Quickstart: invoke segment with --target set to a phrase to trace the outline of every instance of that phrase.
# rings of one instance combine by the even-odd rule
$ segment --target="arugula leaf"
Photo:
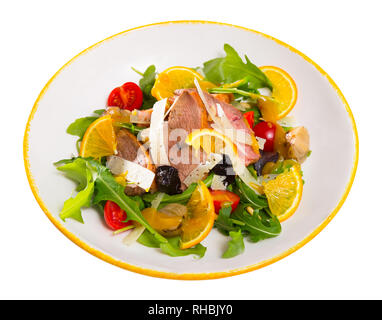
[[[245,56],[246,63],[244,63],[238,53],[229,45],[225,43],[224,48],[226,55],[224,58],[218,58],[210,60],[204,63],[203,67],[203,71],[209,81],[216,83],[232,83],[240,80],[245,79],[245,86],[249,89],[255,90],[259,88],[266,87],[270,88],[272,91],[272,84],[263,72]]]
[[[198,255],[201,259],[205,254],[207,248],[200,244],[188,249],[180,249],[179,245],[180,237],[169,238],[167,243],[159,243],[155,237],[149,232],[145,231],[138,240],[139,243],[145,246],[153,248],[159,248],[166,254],[170,256],[175,257],[184,256],[192,254]]]
[[[82,190],[74,198],[70,198],[64,202],[64,205],[59,215],[64,222],[67,218],[71,218],[83,223],[83,219],[81,213],[81,207],[90,207],[94,189],[94,183],[92,180],[92,176],[90,171],[87,167],[86,163],[82,158],[77,158],[57,168],[57,169],[61,171],[68,177],[78,183],[77,191]]]
[[[215,58],[204,63],[203,66],[203,72],[208,80],[214,83],[224,83],[224,73],[222,69],[222,64],[224,60],[224,58]]]
[[[195,246],[191,248],[185,249],[181,249],[179,248],[179,244],[180,238],[179,237],[175,237],[173,238],[169,238],[167,243],[161,243],[160,246],[161,250],[168,255],[173,257],[184,256],[192,254],[198,255],[201,258],[205,255],[206,249],[203,245],[199,243]]]
[[[157,101],[151,94],[151,90],[155,82],[156,74],[156,69],[154,65],[150,65],[145,71],[143,74],[133,68],[132,69],[139,74],[142,75],[142,79],[140,79],[139,84],[143,94],[143,103],[141,109],[147,109],[152,108],[153,104]]]
[[[105,111],[105,109],[98,109],[94,111],[93,112],[93,113],[99,115],[97,116],[101,116]]]
[[[89,206],[93,193],[93,189],[95,195],[93,199],[93,204],[97,205],[102,201],[110,200],[116,203],[126,212],[128,220],[133,220],[138,222],[151,232],[160,243],[166,243],[167,239],[162,236],[150,226],[141,213],[140,208],[143,203],[129,197],[124,192],[124,187],[118,184],[115,180],[109,169],[93,159],[89,158],[79,158],[74,158],[72,167],[69,163],[57,169],[66,172],[68,172],[70,177],[82,183],[85,176],[88,180],[87,187],[82,191],[73,199],[69,199],[64,205],[63,210],[67,209],[69,215],[77,220],[82,222],[82,217],[80,217],[80,208],[83,206]],[[85,165],[86,170],[83,170],[83,165]],[[69,217],[65,213],[64,218]],[[73,168],[74,165],[79,167],[77,168]]]
[[[52,164],[56,166],[57,166],[66,164],[71,163],[76,159],[74,156],[73,158],[67,159],[63,159],[58,161],[54,163]]]
[[[77,119],[72,123],[69,125],[66,131],[69,134],[77,136],[81,139],[82,139],[87,129],[90,125],[90,124],[94,122],[99,117],[91,116],[89,117],[85,117]]]
[[[118,122],[114,122],[114,125],[120,127],[127,129],[133,134],[136,136],[145,128],[139,127],[138,127],[132,123],[126,123]]]
[[[223,253],[222,257],[225,258],[231,258],[236,256],[244,252],[245,247],[244,245],[243,236],[240,229],[239,231],[233,231],[229,232],[231,239],[228,243],[228,247],[226,251]]]
[[[220,209],[219,214],[216,220],[215,221],[214,225],[221,233],[225,235],[229,235],[229,232],[233,231],[237,231],[238,229],[234,224],[234,223],[230,217],[231,215],[232,208],[230,207],[231,206]]]
[[[147,247],[156,248],[160,248],[160,243],[156,239],[149,231],[145,230],[138,239],[137,242]]]
[[[232,215],[232,218],[236,219],[245,223],[245,225],[239,227],[241,230],[246,232],[250,241],[255,242],[269,238],[275,237],[279,235],[281,231],[281,226],[278,218],[270,213],[269,210],[263,210],[256,208],[255,209],[249,204],[241,203]],[[248,206],[254,209],[252,215],[247,212],[247,208]]]
[[[64,164],[56,169],[60,171],[64,172],[67,177],[74,181],[78,183],[76,191],[80,191],[84,189],[92,178],[90,171],[87,167],[86,162],[80,158],[73,159],[69,160],[62,160],[54,164],[59,165]]]
[[[133,220],[138,222],[151,232],[159,242],[167,242],[167,240],[152,228],[142,215],[136,201],[127,196],[124,192],[124,187],[117,183],[109,169],[92,159],[86,159],[92,168],[92,172],[95,177],[95,196],[92,203],[96,204],[104,200],[110,200],[118,204],[120,208],[124,210],[126,213],[128,220]]]
[[[84,223],[81,212],[81,208],[90,206],[94,190],[94,182],[89,182],[85,189],[79,192],[74,198],[70,198],[64,202],[64,205],[59,215],[64,222],[68,217],[74,219],[82,223]]]
[[[250,203],[251,205],[257,209],[267,208],[268,207],[268,203],[266,198],[258,195],[250,188],[238,177],[236,177],[236,187],[234,191],[236,193],[239,195],[242,201]]]

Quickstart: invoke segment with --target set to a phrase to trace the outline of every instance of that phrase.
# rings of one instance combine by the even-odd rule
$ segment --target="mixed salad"
[[[244,61],[230,45],[224,44],[225,56],[206,61],[202,67],[194,68],[175,66],[158,73],[154,65],[141,72],[133,68],[141,77],[138,83],[128,82],[112,90],[108,97],[106,107],[96,111],[90,116],[79,118],[69,125],[67,133],[79,137],[76,143],[78,156],[56,162],[57,169],[77,183],[76,195],[66,200],[59,216],[64,221],[69,218],[84,223],[81,211],[84,207],[95,206],[102,214],[106,225],[115,234],[126,233],[123,242],[128,245],[137,242],[145,246],[155,248],[172,257],[193,254],[203,258],[207,248],[201,244],[214,227],[227,237],[227,246],[221,257],[231,258],[242,253],[245,248],[244,238],[253,243],[280,235],[281,223],[295,212],[300,202],[304,183],[300,164],[310,155],[308,130],[304,127],[298,126],[289,114],[297,101],[297,88],[291,76],[280,68],[271,66],[257,67],[246,55]]]

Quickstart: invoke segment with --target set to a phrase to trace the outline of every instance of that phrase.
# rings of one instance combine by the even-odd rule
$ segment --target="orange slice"
[[[116,137],[115,132],[113,126],[113,121],[110,115],[106,115],[98,119],[91,124],[86,131],[81,144],[79,156],[84,157],[88,157],[99,158],[105,156],[114,155],[116,151]]]
[[[219,132],[215,130],[206,128],[207,129],[193,130],[187,137],[185,142],[190,145],[196,150],[202,147],[206,153],[219,152],[218,148],[222,148],[229,149],[232,154],[238,156],[237,148],[233,141],[226,136]]]
[[[157,78],[152,89],[151,94],[158,100],[170,97],[174,95],[174,91],[178,89],[189,88],[195,88],[194,79],[202,81],[204,77],[194,70],[190,68],[179,66],[175,66],[167,69],[160,73]],[[211,86],[211,84],[207,82],[204,82],[206,87]]]
[[[284,117],[292,110],[296,103],[297,97],[297,87],[292,77],[285,71],[277,67],[273,66],[264,66],[260,68],[270,80],[273,86],[273,98],[279,102],[278,106],[278,110],[277,120]]]
[[[233,169],[238,176],[242,179],[244,183],[256,192],[256,193],[261,194],[263,193],[263,187],[250,172],[246,167],[244,161],[239,157],[237,147],[230,138],[219,132],[215,130],[211,129],[202,129],[200,130],[195,130],[188,135],[185,140],[187,144],[192,146],[194,149],[199,150],[201,147],[207,154],[212,152],[217,153],[224,154],[228,155],[232,163]]]
[[[188,214],[183,221],[182,226],[180,249],[186,249],[195,246],[207,237],[213,227],[215,219],[215,211],[212,197],[207,187],[203,182],[199,182],[197,187],[193,193],[187,205]]]
[[[270,211],[277,216],[280,222],[284,221],[290,217],[297,209],[302,197],[303,185],[300,166],[296,164],[287,171],[279,175],[273,180],[264,183],[264,192],[268,200]]]

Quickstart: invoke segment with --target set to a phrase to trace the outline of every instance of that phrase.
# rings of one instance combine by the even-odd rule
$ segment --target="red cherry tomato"
[[[248,123],[249,127],[253,130],[254,124],[254,111],[251,111],[244,113],[244,116]]]
[[[210,192],[211,196],[212,196],[216,214],[219,214],[220,209],[224,206],[224,204],[230,203],[232,209],[231,213],[232,212],[236,209],[240,200],[240,197],[234,193],[229,191],[223,190],[210,190]]]
[[[117,204],[111,201],[107,201],[104,208],[104,218],[106,223],[111,229],[116,230],[123,228],[132,224],[132,221],[123,222],[127,219],[127,217],[126,212],[121,209]]]
[[[108,106],[113,106],[129,110],[138,109],[141,107],[143,99],[143,94],[139,86],[132,82],[127,82],[121,86],[113,89],[108,98],[107,102]]]
[[[255,135],[266,140],[263,151],[273,151],[274,147],[274,141],[275,137],[276,127],[273,123],[269,122],[259,122],[254,128]]]

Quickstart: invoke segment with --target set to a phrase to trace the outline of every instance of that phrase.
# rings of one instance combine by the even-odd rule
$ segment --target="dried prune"
[[[177,194],[181,193],[181,182],[179,177],[178,170],[171,166],[166,165],[162,166],[159,166],[156,170],[155,181],[159,191],[170,195]]]
[[[232,167],[231,161],[227,155],[223,155],[223,159],[216,165],[215,165],[211,171],[216,175],[225,176],[225,179],[223,180],[224,184],[228,185],[232,184],[235,180],[235,173]]]

